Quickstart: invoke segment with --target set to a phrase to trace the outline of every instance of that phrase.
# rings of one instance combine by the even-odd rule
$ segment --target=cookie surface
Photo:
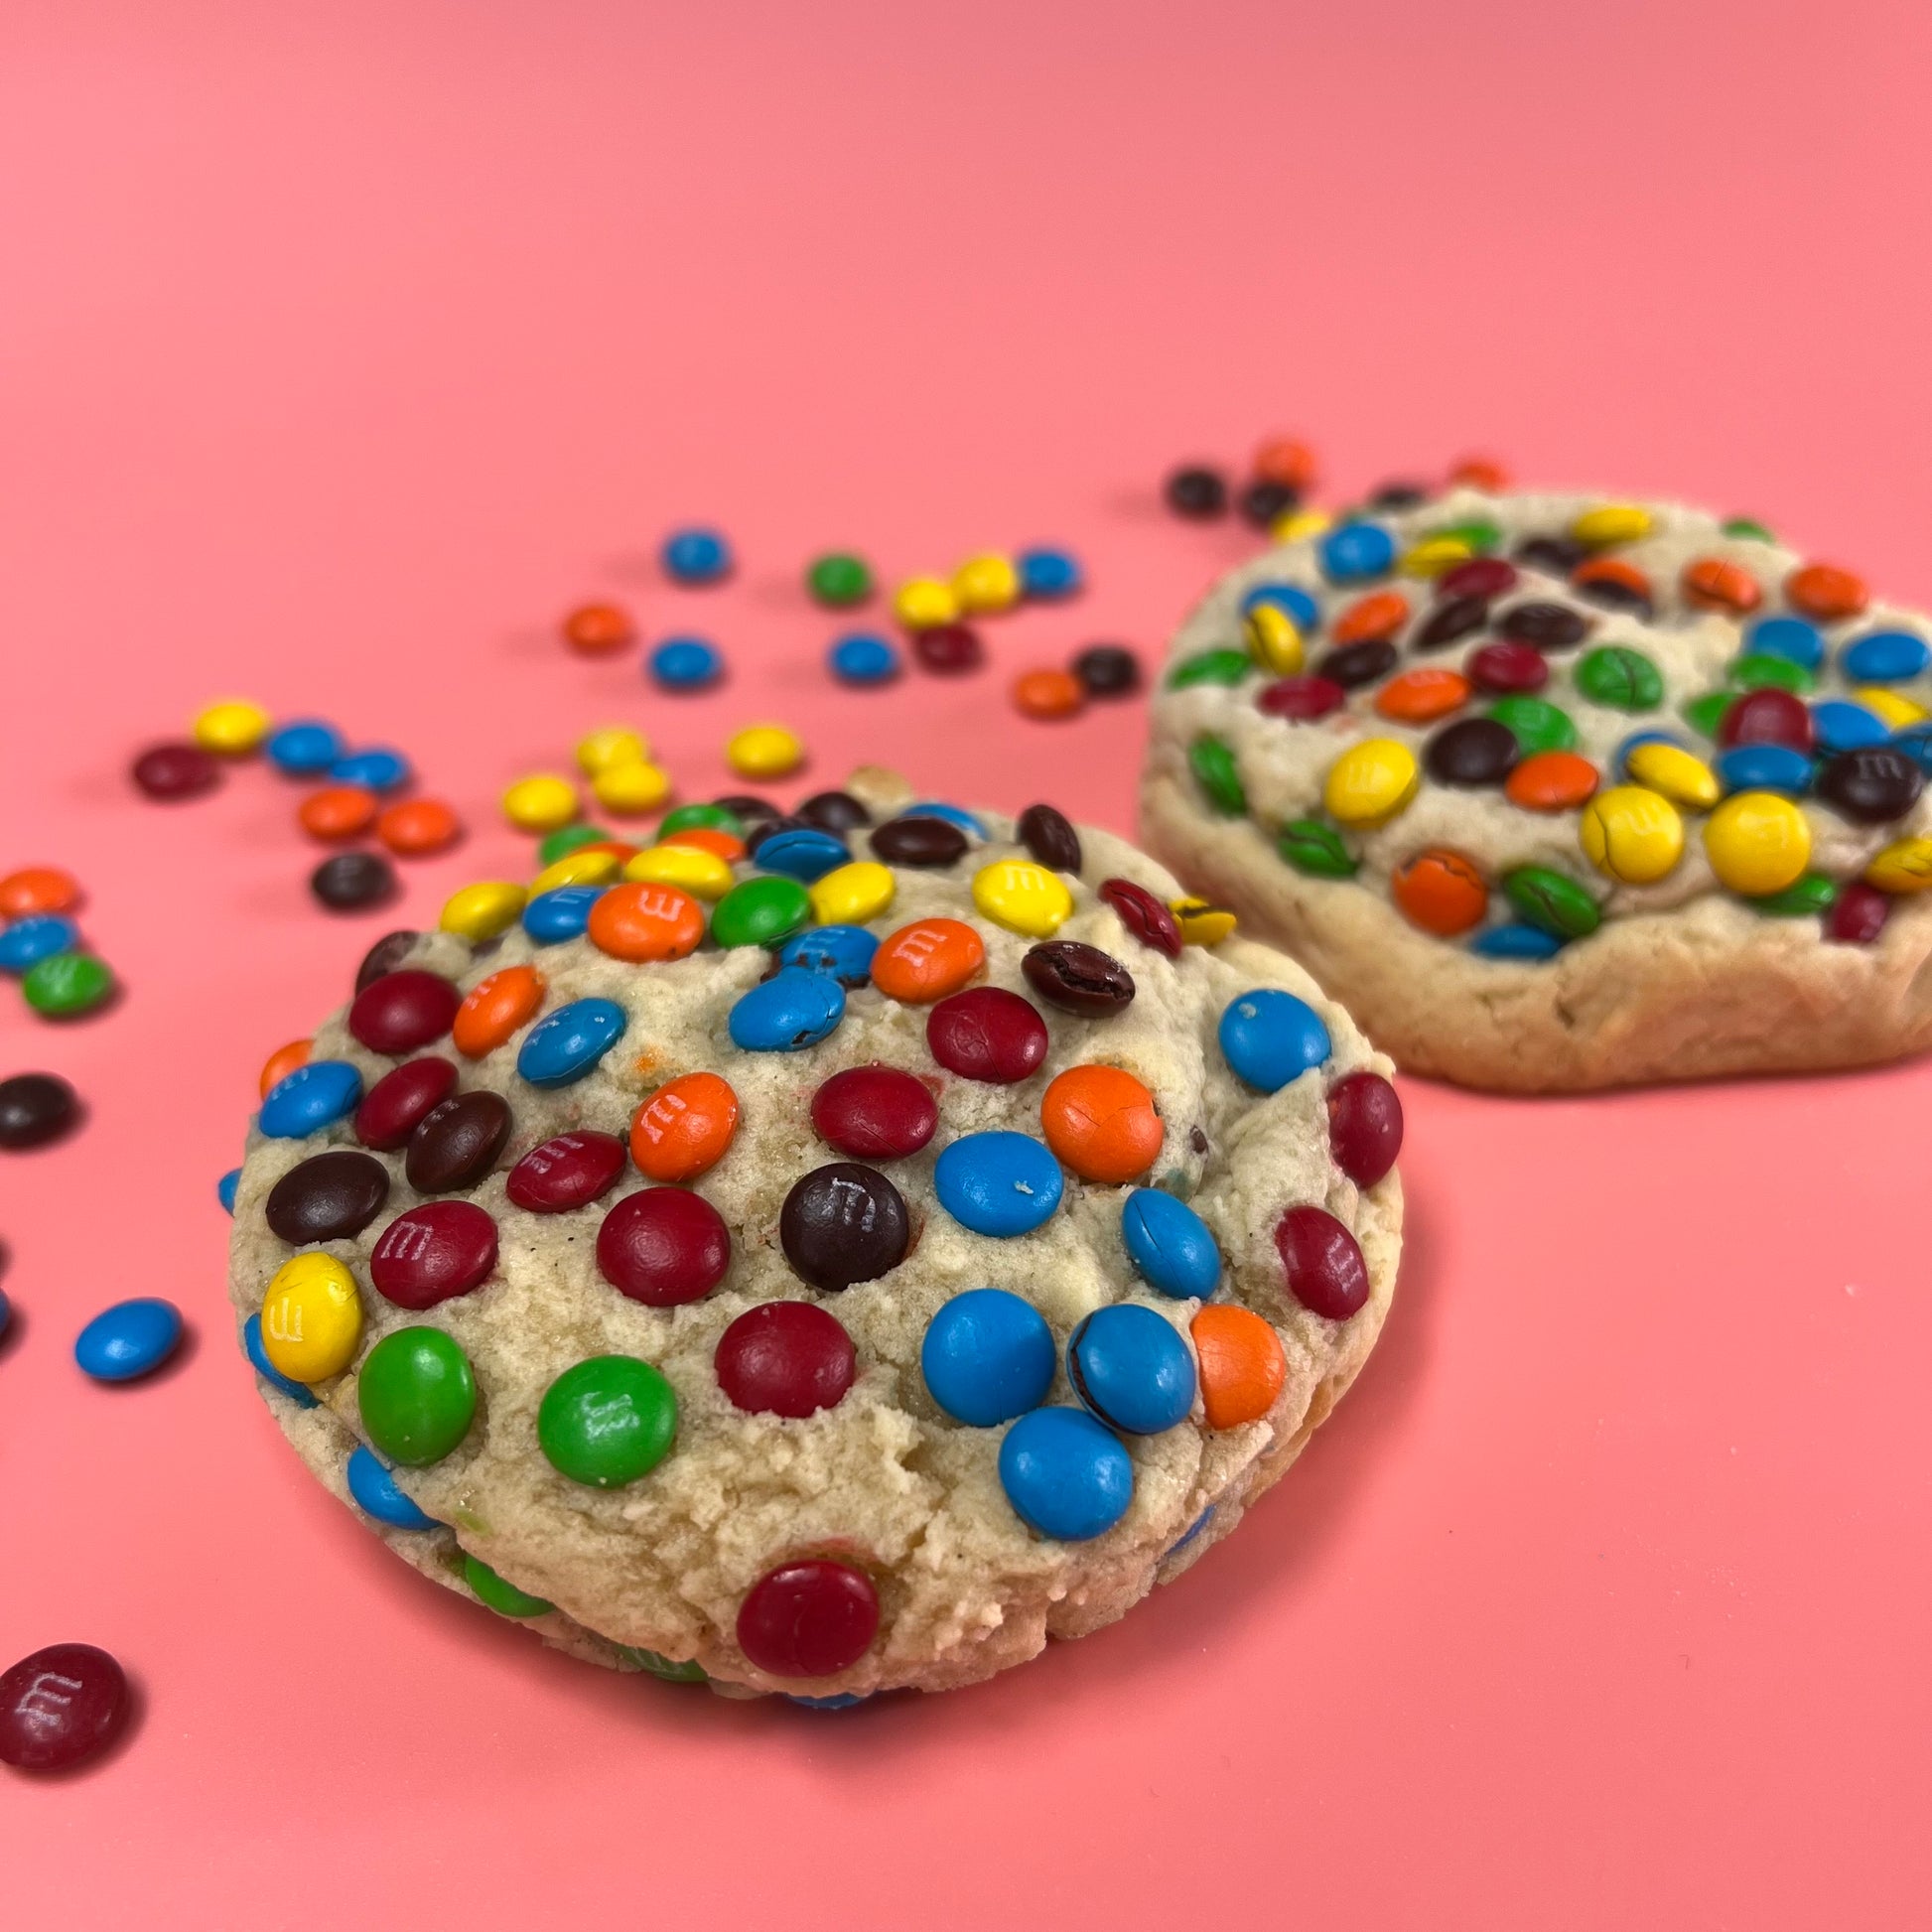
[[[1263,555],[1219,582],[1177,632],[1156,701],[1141,802],[1144,842],[1196,891],[1239,913],[1246,931],[1290,949],[1403,1066],[1484,1088],[1560,1090],[1879,1062],[1932,1045],[1932,811],[1922,793],[1932,755],[1932,625],[1881,604],[1853,573],[1794,554],[1756,525],[1678,506],[1462,490],[1412,510],[1342,524]]]
[[[1113,1620],[1221,1537],[1288,1464],[1365,1360],[1389,1306],[1400,1243],[1399,1119],[1384,1061],[1292,961],[1239,938],[1183,946],[1166,911],[1174,884],[1131,846],[1048,813],[901,815],[912,796],[886,774],[856,777],[871,824],[767,832],[711,904],[666,885],[566,887],[531,899],[500,938],[422,934],[316,1034],[310,1063],[264,1098],[234,1200],[231,1293],[270,1410],[315,1473],[416,1567],[591,1660],[749,1692],[831,1698],[967,1684]],[[642,879],[691,864],[660,845],[627,867]],[[484,897],[474,888],[445,915],[474,929]]]

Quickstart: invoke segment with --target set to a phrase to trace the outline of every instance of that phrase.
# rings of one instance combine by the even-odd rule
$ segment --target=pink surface
[[[339,6],[14,6],[0,25],[0,863],[61,862],[87,880],[86,931],[131,988],[107,1017],[55,1031],[0,996],[0,1070],[58,1068],[92,1100],[84,1135],[0,1166],[0,1218],[19,1329],[0,1350],[0,1663],[57,1638],[107,1644],[139,1674],[146,1714],[126,1749],[78,1781],[0,1781],[0,1898],[18,1926],[567,1925],[612,1911],[692,1925],[1893,1926],[1922,1921],[1930,1771],[1923,1122],[1932,1069],[1538,1106],[1409,1085],[1412,1232],[1395,1319],[1354,1396],[1245,1532],[1121,1626],[980,1691],[827,1719],[602,1676],[420,1582],[313,1485],[280,1443],[229,1340],[215,1176],[233,1162],[260,1059],[342,998],[361,946],[399,918],[326,919],[307,901],[290,790],[256,767],[180,811],[138,804],[120,775],[130,751],[230,689],[405,747],[477,829],[461,856],[411,869],[408,916],[527,854],[492,818],[495,790],[612,717],[646,728],[691,796],[722,790],[727,727],[775,715],[806,733],[820,782],[885,751],[933,791],[1014,807],[1040,793],[1124,827],[1142,720],[1132,709],[1027,726],[1004,703],[1010,673],[1106,634],[1150,648],[1245,537],[1173,525],[1150,486],[1171,460],[1305,431],[1347,490],[1491,448],[1529,479],[1677,493],[1750,511],[1906,598],[1929,601],[1924,130],[1932,16],[1916,4],[1359,9],[921,7]],[[849,541],[897,574],[1039,537],[1079,549],[1092,594],[993,629],[996,675],[840,696],[816,668],[830,626],[796,589],[809,551]],[[736,669],[723,695],[674,703],[552,642],[555,616],[592,592],[632,599],[647,625],[712,628]],[[157,1384],[114,1393],[81,1382],[68,1351],[87,1314],[132,1292],[179,1300],[197,1342]],[[704,516],[730,528],[747,566],[729,592],[675,594],[648,561],[666,526]]]

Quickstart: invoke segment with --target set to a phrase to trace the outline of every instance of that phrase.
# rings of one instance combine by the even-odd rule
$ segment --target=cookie
[[[1241,937],[1186,943],[1171,878],[1127,844],[1038,805],[1015,820],[915,801],[890,773],[866,772],[816,825],[688,807],[666,842],[630,857],[580,847],[531,898],[502,884],[459,892],[439,932],[383,942],[350,1004],[318,1029],[309,1060],[265,1095],[234,1196],[231,1294],[265,1401],[314,1473],[417,1569],[593,1662],[812,1702],[970,1684],[1112,1621],[1221,1539],[1290,1463],[1360,1368],[1388,1311],[1400,1246],[1399,1110],[1384,1061],[1296,964]]]
[[[1852,572],[1790,552],[1759,525],[1672,505],[1461,490],[1424,506],[1342,523],[1274,549],[1224,578],[1179,628],[1157,696],[1141,800],[1143,842],[1192,887],[1301,959],[1404,1067],[1487,1089],[1564,1090],[1882,1062],[1932,1043],[1931,809],[1922,794],[1932,759],[1932,624],[1874,600]]]

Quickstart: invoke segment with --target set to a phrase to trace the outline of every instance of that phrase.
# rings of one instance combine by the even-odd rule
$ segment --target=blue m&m
[[[281,1373],[268,1358],[262,1335],[261,1316],[257,1313],[248,1316],[243,1327],[244,1351],[255,1373],[300,1408],[311,1409],[318,1406],[318,1400],[306,1386]]]
[[[1553,958],[1562,948],[1564,940],[1555,934],[1528,924],[1513,923],[1491,927],[1481,932],[1471,943],[1471,950],[1479,956],[1495,960],[1538,962]]]
[[[1175,1299],[1205,1299],[1213,1293],[1221,1274],[1221,1255],[1205,1222],[1189,1206],[1158,1188],[1135,1188],[1122,1206],[1121,1223],[1124,1243],[1136,1269],[1153,1288]]]
[[[78,930],[71,920],[59,913],[37,913],[20,917],[0,931],[0,970],[12,974],[24,974],[43,959],[76,948],[79,943]]]
[[[708,585],[722,580],[733,566],[729,543],[719,531],[706,527],[691,527],[674,531],[664,541],[660,555],[666,574],[676,583],[687,586]]]
[[[171,1303],[157,1298],[139,1298],[116,1304],[95,1316],[81,1330],[74,1343],[74,1359],[83,1372],[94,1380],[113,1383],[128,1381],[150,1373],[168,1359],[180,1342],[184,1326],[180,1311]]]
[[[303,720],[284,725],[269,736],[264,748],[267,759],[283,774],[296,777],[309,777],[328,771],[345,753],[346,747],[339,731],[328,723],[316,720]]]
[[[343,1060],[316,1060],[300,1066],[274,1085],[263,1100],[258,1117],[259,1130],[269,1138],[299,1139],[321,1131],[350,1113],[361,1098],[362,1082],[358,1068]]]
[[[529,1031],[518,1052],[517,1069],[522,1078],[537,1087],[551,1089],[569,1085],[586,1076],[624,1033],[628,1018],[623,1007],[607,998],[586,998],[569,1003],[548,1014]]]
[[[1083,1410],[1067,1407],[1046,1407],[1034,1410],[1013,1424],[1002,1443],[999,1460],[1000,1477],[1010,1503],[1023,1520],[1043,1535],[1067,1542],[1096,1538],[1119,1521],[1133,1501],[1133,1461],[1118,1438]]]
[[[224,1173],[217,1182],[217,1199],[222,1208],[232,1217],[242,1170],[237,1168]]]
[[[360,786],[378,792],[392,790],[405,784],[411,776],[411,766],[400,753],[385,747],[375,747],[349,753],[339,758],[329,766],[329,776],[336,784]]]
[[[390,1470],[365,1447],[358,1445],[351,1452],[345,1470],[346,1483],[353,1501],[369,1516],[391,1527],[414,1531],[430,1531],[441,1527],[436,1520],[428,1516],[396,1483]]]
[[[724,672],[724,659],[717,647],[703,637],[684,635],[665,639],[651,650],[646,660],[647,672],[665,690],[682,691],[702,689],[716,682]]]
[[[777,953],[780,965],[830,974],[845,986],[855,988],[869,983],[873,958],[880,943],[877,937],[864,927],[848,924],[831,924],[802,931],[786,941]]]
[[[1024,596],[1035,600],[1053,601],[1071,596],[1081,588],[1083,580],[1081,568],[1076,558],[1060,548],[1040,546],[1022,550],[1016,561]]]
[[[1824,642],[1822,634],[1815,625],[1800,618],[1779,616],[1762,619],[1751,625],[1746,633],[1745,648],[1748,654],[1782,657],[1808,671],[1816,671],[1824,658]]]
[[[856,632],[839,637],[828,650],[827,662],[832,675],[842,683],[857,686],[871,686],[886,683],[897,676],[902,666],[902,657],[897,646],[885,637],[874,633]]]
[[[921,1372],[934,1402],[954,1420],[975,1427],[992,1427],[1025,1414],[1044,1401],[1056,1368],[1056,1349],[1051,1331],[1038,1310],[1019,1296],[1002,1289],[982,1288],[954,1296],[937,1311],[927,1327],[921,1346]]]
[[[753,861],[762,871],[781,874],[808,884],[852,860],[848,847],[834,835],[816,827],[804,826],[775,831],[759,842]]]
[[[1792,747],[1762,743],[1738,746],[1722,753],[1717,759],[1717,771],[1727,792],[1758,789],[1798,795],[1809,788],[1813,774],[1812,760]]]
[[[784,965],[774,976],[750,989],[731,1008],[728,1025],[732,1042],[747,1051],[786,1051],[802,1049],[825,1039],[844,1018],[846,1001],[843,986],[834,975]]]
[[[1305,1001],[1278,989],[1262,989],[1236,997],[1224,1011],[1218,1030],[1219,1046],[1230,1067],[1246,1084],[1269,1094],[1330,1057],[1331,1042],[1323,1022]]]
[[[1844,647],[1840,661],[1847,678],[1861,684],[1883,684],[1901,682],[1921,675],[1932,662],[1932,648],[1917,634],[1896,630],[1869,632]]]
[[[1083,1319],[1069,1336],[1067,1355],[1068,1379],[1082,1403],[1110,1428],[1129,1434],[1152,1435],[1171,1429],[1186,1418],[1195,1397],[1196,1375],[1191,1351],[1170,1322],[1154,1310],[1132,1302],[1101,1309]]]
[[[1322,536],[1316,548],[1322,571],[1333,583],[1353,583],[1385,575],[1393,566],[1396,552],[1394,538],[1386,528],[1371,522],[1352,522],[1340,524]]]
[[[925,800],[906,806],[898,816],[937,818],[954,825],[970,836],[982,840],[986,839],[987,831],[983,821],[966,809],[943,801]]]
[[[1864,705],[1844,699],[1825,699],[1812,704],[1812,717],[1816,742],[1824,752],[1835,753],[1860,749],[1884,743],[1890,735],[1887,727],[1878,716]]]
[[[962,1136],[942,1152],[934,1168],[934,1187],[941,1205],[960,1224],[977,1233],[1004,1238],[1027,1234],[1044,1223],[1059,1206],[1064,1184],[1057,1160],[1041,1142],[1013,1131],[989,1131]]]
[[[521,916],[521,922],[526,933],[539,944],[555,944],[580,936],[586,930],[591,909],[605,888],[596,886],[558,887],[527,901]]]
[[[1256,587],[1244,595],[1239,608],[1244,619],[1258,606],[1266,605],[1282,610],[1301,631],[1312,631],[1319,622],[1319,607],[1314,597],[1301,587],[1288,584],[1265,584]]]

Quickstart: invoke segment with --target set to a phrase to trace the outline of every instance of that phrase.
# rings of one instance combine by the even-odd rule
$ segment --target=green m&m
[[[832,608],[848,608],[864,602],[873,592],[874,581],[871,569],[862,558],[853,553],[834,552],[821,555],[813,560],[806,573],[806,585],[809,595],[820,605]]]
[[[1299,871],[1311,876],[1332,879],[1350,879],[1358,869],[1358,862],[1351,856],[1335,828],[1315,819],[1299,819],[1284,825],[1278,837],[1278,849],[1285,860]]]
[[[1805,875],[1781,892],[1751,898],[1749,902],[1753,910],[1769,916],[1797,917],[1823,914],[1835,904],[1841,890],[1837,882],[1824,875],[1813,873]]]
[[[1544,752],[1574,750],[1579,742],[1575,724],[1566,712],[1545,700],[1523,695],[1511,695],[1498,698],[1487,714],[1510,730],[1525,758]]]
[[[1246,651],[1232,648],[1218,648],[1194,654],[1175,665],[1167,678],[1168,689],[1182,689],[1205,684],[1236,685],[1254,669],[1253,660]]]
[[[1651,658],[1629,646],[1611,644],[1590,649],[1581,659],[1575,672],[1579,692],[1595,703],[1628,712],[1645,712],[1657,708],[1664,698],[1663,678]]]
[[[40,960],[29,969],[22,980],[22,992],[30,1007],[47,1018],[62,1018],[83,1014],[102,1004],[115,984],[110,969],[93,955],[77,952],[61,952]]]
[[[745,826],[738,816],[727,807],[711,803],[695,802],[676,807],[665,815],[658,826],[656,836],[660,842],[676,832],[701,828],[718,830],[743,839]]]
[[[1600,907],[1588,892],[1564,875],[1544,867],[1522,866],[1503,875],[1502,888],[1522,920],[1561,939],[1576,939],[1593,932],[1601,921]]]
[[[1681,706],[1682,717],[1700,734],[1709,738],[1715,738],[1720,724],[1734,699],[1734,692],[1707,692]]]
[[[677,1426],[677,1399],[667,1379],[653,1365],[628,1355],[613,1354],[591,1357],[567,1370],[553,1382],[540,1403],[537,1426],[539,1446],[551,1465],[574,1481],[601,1488],[618,1487],[637,1479],[657,1464],[670,1448]]]
[[[551,1602],[521,1589],[506,1581],[476,1557],[466,1555],[464,1565],[465,1582],[485,1605],[500,1614],[512,1618],[530,1618],[550,1612],[555,1607]]]
[[[618,1645],[616,1649],[622,1658],[636,1665],[638,1669],[666,1682],[687,1683],[702,1683],[707,1681],[707,1673],[696,1661],[680,1661],[667,1658],[659,1653],[641,1647]]]
[[[720,898],[711,914],[711,936],[721,947],[777,945],[811,921],[812,902],[803,884],[787,876],[774,874],[742,881]]]
[[[1770,653],[1750,653],[1735,659],[1726,670],[1727,682],[1737,690],[1776,688],[1798,694],[1808,693],[1815,688],[1816,680],[1811,672],[1790,658]]]
[[[1188,755],[1190,767],[1196,779],[1216,809],[1224,815],[1237,816],[1247,812],[1247,799],[1232,750],[1221,740],[1212,736],[1204,736],[1194,741]]]
[[[584,845],[604,840],[610,835],[596,826],[580,823],[563,827],[546,835],[539,844],[538,855],[542,865],[548,866]]]
[[[377,1342],[361,1365],[357,1394],[361,1419],[374,1448],[392,1462],[423,1467],[445,1457],[461,1443],[475,1417],[477,1388],[468,1358],[456,1340],[439,1328],[418,1324],[398,1329]]]

